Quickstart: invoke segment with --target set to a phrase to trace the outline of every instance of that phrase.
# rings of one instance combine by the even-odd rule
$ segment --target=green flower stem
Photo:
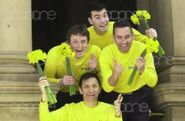
[[[128,85],[131,85],[135,76],[137,69],[137,68],[138,67],[134,66],[133,70],[130,76],[128,81]]]
[[[160,46],[162,45],[159,45],[159,49],[158,53],[160,57],[164,55],[165,55],[165,53],[162,47]],[[158,41],[155,37],[154,40],[154,41]]]
[[[46,86],[45,89],[47,95],[48,101],[50,104],[55,104],[57,101],[54,95],[49,86]],[[36,66],[40,77],[44,77],[45,76],[43,71],[42,70],[42,69],[39,63],[36,63]]]
[[[135,66],[134,65],[133,70],[130,76],[128,81],[128,85],[131,85],[135,76],[135,75],[137,71],[137,67]],[[147,52],[146,48],[141,54],[140,57],[144,58]]]
[[[160,57],[166,54],[165,53],[165,52],[161,46],[159,46],[159,52],[158,53]]]
[[[150,27],[148,24],[147,20],[143,19],[145,18],[141,18],[139,19],[141,23],[145,26],[146,29],[149,29]],[[165,55],[165,53],[162,47],[160,46],[162,45],[159,45],[159,49],[158,53],[160,57],[164,55]],[[154,38],[154,41],[157,41],[157,38]]]
[[[71,68],[70,61],[69,57],[66,57],[66,62],[67,70],[67,74],[72,75],[72,71]]]
[[[72,75],[71,64],[70,66],[70,61],[69,57],[66,57],[65,62],[66,60],[67,73],[68,75]],[[70,96],[77,94],[76,93],[75,86],[74,85],[70,85],[69,88],[69,92]]]
[[[141,23],[142,23],[147,30],[151,27],[148,25],[147,19],[146,21],[144,18],[143,18],[139,18],[140,22]]]
[[[48,99],[49,103],[51,104],[55,104],[57,101],[53,93],[49,87],[50,86],[46,86],[45,88]]]
[[[40,77],[41,77],[45,76],[39,63],[36,63],[37,70],[38,72]]]

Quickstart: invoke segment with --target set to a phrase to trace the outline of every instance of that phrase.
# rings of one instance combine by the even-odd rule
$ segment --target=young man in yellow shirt
[[[45,78],[40,78],[40,80],[39,84],[42,94],[41,103],[40,101],[39,110],[39,117],[40,121],[122,121],[122,114],[120,109],[123,98],[120,94],[114,102],[114,106],[103,102],[98,101],[97,99],[101,90],[100,83],[100,81],[97,75],[93,73],[84,73],[86,74],[82,75],[79,81],[79,90],[80,92],[83,96],[83,101],[76,103],[67,104],[59,109],[55,111],[50,112],[48,111],[47,96],[44,88],[49,85],[48,81],[44,79],[47,79]]]
[[[90,45],[89,42],[89,33],[85,25],[74,25],[68,32],[67,37],[67,41],[73,51],[74,51],[75,55],[74,57],[70,57],[71,69],[73,73],[73,75],[68,75],[67,73],[67,69],[65,61],[65,57],[62,54],[62,49],[61,45],[56,46],[50,49],[48,53],[47,59],[45,65],[45,73],[48,79],[48,81],[59,84],[61,88],[59,92],[57,94],[57,100],[56,109],[61,107],[62,106],[66,103],[77,102],[81,101],[82,99],[81,95],[78,92],[78,81],[81,74],[91,71],[95,71],[99,68],[97,68],[98,62],[98,57],[101,51],[99,47],[95,45]],[[69,85],[75,85],[77,93],[76,95],[70,96],[69,95]],[[55,109],[54,105],[52,107]]]
[[[113,26],[113,36],[115,43],[111,44],[107,46],[103,49],[99,58],[99,61],[102,79],[102,86],[105,91],[110,93],[109,95],[111,96],[113,101],[116,98],[111,95],[113,94],[109,92],[114,92],[114,94],[119,93],[124,94],[124,105],[122,105],[122,110],[124,114],[124,121],[149,121],[149,107],[148,103],[151,90],[151,87],[154,87],[157,83],[158,77],[154,66],[154,62],[152,54],[153,53],[147,52],[144,58],[140,57],[142,52],[146,49],[146,45],[137,41],[134,41],[134,35],[130,23],[127,21],[121,21],[119,22],[115,22]],[[131,74],[135,65],[138,69],[131,85],[128,84],[128,81]],[[111,98],[108,99],[111,100]]]
[[[88,20],[89,22],[92,26],[89,27],[88,30],[90,34],[90,44],[93,44],[99,46],[101,48],[103,48],[108,45],[113,43],[114,42],[112,34],[113,32],[113,26],[114,22],[109,21],[108,11],[107,10],[105,5],[101,3],[97,2],[95,3],[90,5],[88,9]],[[133,34],[134,32],[134,37],[136,41],[144,42],[146,40],[144,39],[148,39],[148,37],[144,35],[143,35],[139,32],[136,29],[132,28]],[[147,33],[145,34],[150,35],[154,37],[157,37],[157,33],[155,29],[151,28],[145,32]]]

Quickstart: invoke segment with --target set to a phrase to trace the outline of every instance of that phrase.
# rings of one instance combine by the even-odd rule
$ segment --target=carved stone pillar
[[[166,56],[161,58],[157,58],[157,59],[160,64],[158,68],[159,83],[158,84],[154,91],[154,105],[153,105],[156,110],[160,112],[164,112],[164,117],[161,118],[161,121],[184,121],[185,117],[184,113],[185,111],[185,50],[184,52],[185,44],[185,40],[184,42],[185,34],[185,18],[183,10],[184,10],[185,2],[184,0],[176,0],[178,1],[170,0],[150,0],[152,1],[144,0],[138,0],[138,9],[144,9],[146,8],[141,5],[143,4],[148,5],[147,9],[152,13],[152,19],[151,26],[152,26],[157,29],[159,36],[159,40],[162,46],[165,50],[166,52]]]
[[[31,21],[31,0],[13,0],[15,1],[7,0],[1,0],[0,7],[0,13],[1,17],[0,24],[0,34],[1,32],[0,41],[1,41],[0,48],[0,80],[9,80],[14,81],[18,80],[25,81],[33,81],[33,75],[35,71],[33,67],[28,64],[27,61],[26,56],[27,52],[32,50],[32,42]]]
[[[27,52],[32,50],[32,42],[31,19],[31,0],[0,0],[0,17],[1,15],[0,23],[0,54],[0,113],[0,120],[5,121],[38,121],[38,105],[40,92],[39,91],[37,82],[38,78],[34,67],[28,64],[26,56]]]

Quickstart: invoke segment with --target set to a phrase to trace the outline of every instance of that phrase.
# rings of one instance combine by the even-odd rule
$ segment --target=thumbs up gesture
[[[90,71],[96,70],[97,66],[97,60],[94,54],[92,54],[90,55],[89,66],[89,70],[92,70]]]

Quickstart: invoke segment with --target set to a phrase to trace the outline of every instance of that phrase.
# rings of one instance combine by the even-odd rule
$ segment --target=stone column
[[[31,0],[0,0],[0,18],[1,16],[0,23],[0,113],[0,120],[5,121],[38,121],[38,105],[40,92],[38,88],[37,80],[38,80],[36,72],[34,67],[28,64],[26,56],[27,52],[32,50],[32,41],[31,18]]]
[[[159,78],[159,82],[157,86],[154,91],[154,108],[155,110],[160,112],[164,112],[164,117],[161,118],[161,121],[184,121],[185,117],[184,113],[185,111],[185,55],[185,50],[184,52],[185,44],[185,40],[184,42],[185,34],[185,16],[183,10],[184,10],[185,2],[184,0],[149,0],[151,1],[145,0],[138,0],[138,8],[140,9],[144,9],[146,8],[141,5],[143,4],[148,5],[147,7],[151,14],[152,14],[152,18],[151,25],[152,26],[157,29],[159,36],[159,40],[163,48],[165,49],[166,53],[165,57],[157,58],[159,64],[157,68],[159,75],[158,73]]]
[[[0,48],[0,80],[10,80],[14,81],[18,79],[18,80],[22,81],[31,80],[33,76],[34,75],[29,75],[35,71],[33,67],[30,66],[27,62],[26,56],[27,52],[32,50],[32,41],[31,20],[31,0],[13,0],[15,1],[7,0],[1,0],[0,3],[0,13],[1,17],[0,22],[0,34],[1,32],[0,41],[1,41]]]

